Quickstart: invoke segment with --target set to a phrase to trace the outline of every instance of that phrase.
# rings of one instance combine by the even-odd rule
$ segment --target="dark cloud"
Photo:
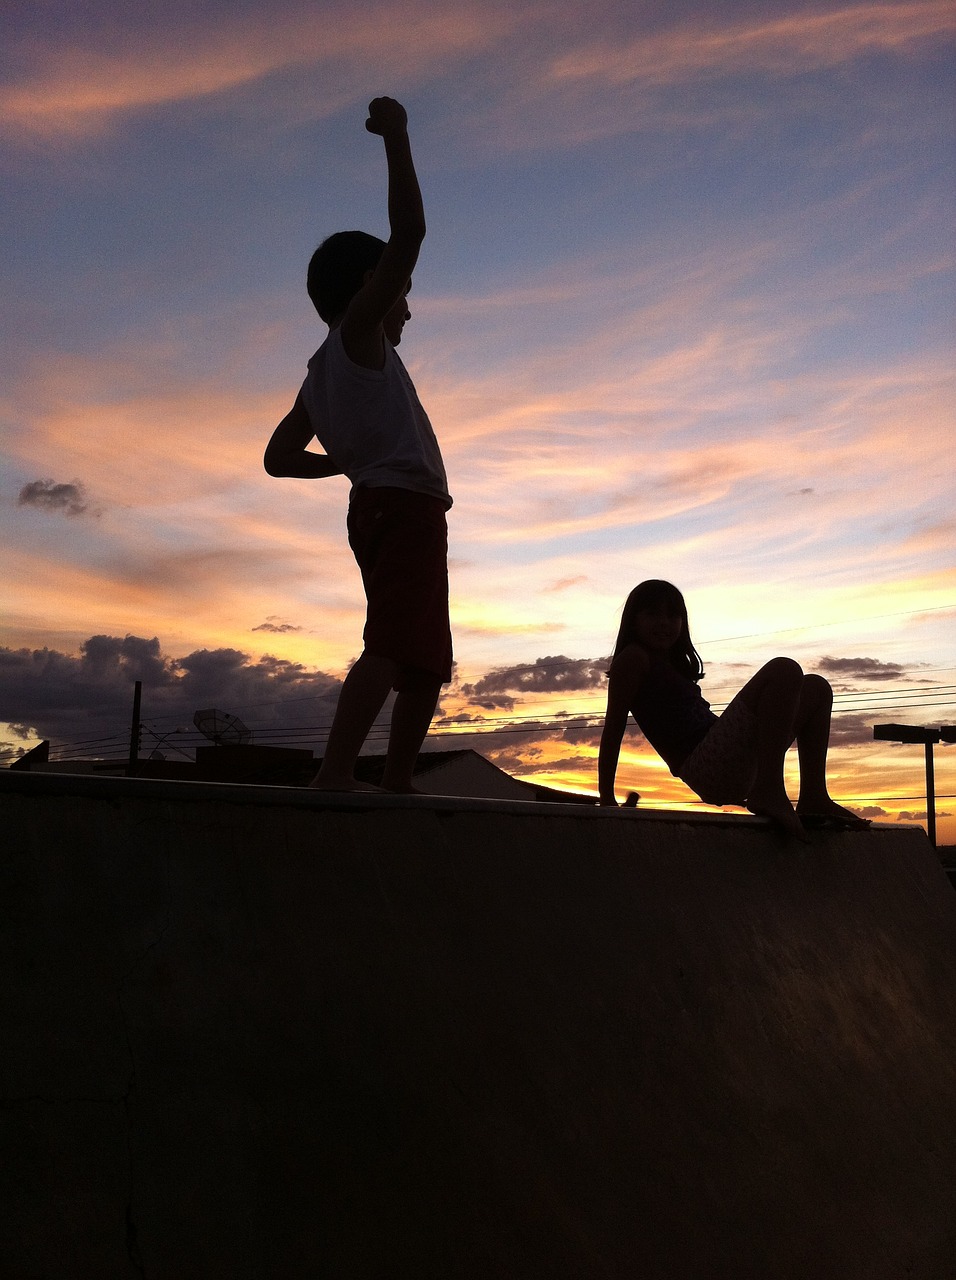
[[[77,656],[46,649],[38,650],[0,648],[0,719],[50,740],[55,751],[80,742],[86,744],[77,754],[94,756],[101,751],[111,755],[129,734],[134,681],[143,682],[141,720],[154,731],[143,735],[143,748],[178,726],[187,726],[192,735],[192,716],[197,709],[213,707],[239,716],[256,735],[279,729],[328,727],[340,685],[337,678],[267,654],[254,664],[244,652],[227,648],[198,650],[177,660],[162,654],[158,638],[147,639],[130,635],[123,638],[101,635],[86,640]]]
[[[597,720],[581,717],[569,722],[563,729],[561,736],[563,741],[578,746],[588,745],[599,747],[603,726],[603,718]],[[633,719],[629,718],[625,734],[627,738],[642,738],[641,733]]]
[[[275,634],[284,634],[298,632],[303,629],[299,626],[288,623],[277,623],[273,620],[268,620],[250,629],[254,632],[267,632]]]
[[[596,762],[594,757],[582,755],[551,758],[545,760],[529,759],[532,754],[540,756],[540,752],[499,753],[491,757],[497,766],[510,773],[523,775],[545,773],[553,773],[561,770],[584,769],[594,773],[596,786]]]
[[[898,815],[898,820],[902,821],[921,822],[926,820],[928,816],[926,809],[918,811],[900,811]],[[953,815],[948,811],[936,810],[936,818],[949,817]]]
[[[504,771],[513,775],[519,771],[527,771],[534,772],[537,760],[542,754],[541,749],[531,747],[520,751],[512,746],[495,750],[491,748],[481,752],[498,767]]]
[[[436,713],[435,725],[440,728],[464,724],[479,724],[485,720],[484,716],[475,716],[470,713],[460,711],[453,714],[447,714],[443,712],[439,717]]]
[[[905,678],[906,669],[897,663],[886,663],[875,659],[863,657],[853,658],[834,658],[829,656],[820,658],[816,669],[823,673],[846,680],[887,681]]]
[[[507,770],[511,765],[501,763],[501,759],[525,761],[528,757],[540,753],[540,749],[532,745],[536,742],[553,742],[564,732],[564,725],[542,720],[511,721],[498,727],[493,720],[490,727],[485,727],[487,723],[483,717],[470,717],[464,712],[435,720],[433,727],[441,739],[441,746],[446,749],[472,749]],[[472,726],[475,732],[468,732],[468,726]]]
[[[831,748],[835,746],[848,747],[873,744],[873,735],[874,713],[841,713],[837,710],[833,714],[829,741]]]
[[[18,496],[18,505],[33,507],[44,511],[64,514],[73,518],[93,511],[85,486],[78,479],[68,483],[57,483],[50,479],[41,479],[25,484],[20,490]]]
[[[473,699],[482,698],[489,694],[559,692],[589,689],[603,685],[608,659],[574,659],[561,655],[540,658],[529,664],[494,669],[475,683],[462,685],[462,692]]]
[[[470,699],[470,705],[475,706],[484,711],[492,711],[501,710],[512,711],[515,705],[515,698],[507,695],[487,695],[480,698],[474,698]]]

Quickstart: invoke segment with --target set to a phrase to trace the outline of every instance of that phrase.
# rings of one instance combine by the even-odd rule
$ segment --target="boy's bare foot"
[[[373,784],[360,781],[352,777],[339,778],[333,777],[323,777],[321,773],[316,775],[309,784],[309,788],[332,792],[358,792],[383,793],[383,788]]]
[[[747,798],[746,807],[754,815],[768,818],[785,833],[806,843],[810,840],[808,834],[785,792],[760,793],[755,791]]]
[[[428,793],[423,791],[410,782],[396,785],[386,782],[383,778],[382,789],[393,794],[418,795],[427,795]]]

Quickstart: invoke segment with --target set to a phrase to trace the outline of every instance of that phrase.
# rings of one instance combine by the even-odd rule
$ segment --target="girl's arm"
[[[617,806],[614,787],[621,745],[634,697],[649,668],[649,661],[644,650],[637,645],[629,645],[616,656],[609,671],[607,711],[599,749],[598,775],[600,804],[604,806]]]

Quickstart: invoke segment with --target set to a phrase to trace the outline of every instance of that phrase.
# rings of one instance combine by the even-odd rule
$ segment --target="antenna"
[[[194,725],[204,736],[216,745],[235,744],[244,744],[250,741],[253,732],[237,717],[216,709],[204,709],[196,712],[193,718]]]

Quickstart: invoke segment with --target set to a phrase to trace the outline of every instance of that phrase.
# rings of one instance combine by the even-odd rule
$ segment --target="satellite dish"
[[[217,745],[246,743],[252,738],[252,731],[236,716],[214,709],[205,709],[196,712],[193,719],[194,726],[208,739]]]

